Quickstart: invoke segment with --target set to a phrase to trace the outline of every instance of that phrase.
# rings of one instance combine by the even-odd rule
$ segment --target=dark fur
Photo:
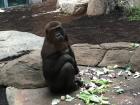
[[[77,67],[77,66],[74,54],[68,42],[68,38],[64,31],[62,26],[60,22],[56,21],[51,21],[53,22],[48,23],[45,28],[46,35],[42,49],[41,53],[43,66],[43,70],[44,76],[51,91],[56,93],[63,92],[70,92],[78,88],[78,84],[75,81],[75,75],[78,74],[79,70]]]

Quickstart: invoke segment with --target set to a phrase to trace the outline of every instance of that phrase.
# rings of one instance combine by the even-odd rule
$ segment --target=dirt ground
[[[44,36],[44,27],[47,22],[54,20],[58,20],[64,23],[64,26],[69,36],[71,44],[72,43],[90,43],[94,44],[96,43],[115,42],[123,41],[128,42],[140,42],[140,36],[139,38],[140,32],[140,21],[138,21],[128,22],[126,18],[114,13],[110,15],[93,17],[81,16],[73,16],[63,15],[59,13],[53,13],[36,16],[31,16],[40,13],[46,13],[46,12],[55,10],[56,8],[55,3],[56,5],[56,0],[48,0],[48,1],[44,3],[39,5],[21,9],[14,9],[4,13],[0,13],[0,30],[14,30],[30,32],[41,36]]]
[[[44,34],[44,28],[45,24],[46,24],[50,21],[54,20],[58,20],[64,23],[64,22],[68,22],[80,16],[67,16],[61,15],[60,17],[59,13],[52,13],[44,15],[36,16],[35,17],[31,15],[35,15],[41,13],[45,13],[51,11],[56,10],[56,5],[55,7],[56,1],[57,0],[47,0],[47,2],[38,5],[25,7],[16,9],[7,9],[6,12],[2,13],[0,13],[0,31],[5,30],[15,30],[22,31],[31,32],[38,35],[43,36]]]
[[[35,14],[42,13],[46,13],[47,11],[51,11],[56,9],[55,6],[56,0],[48,0],[46,3],[38,5],[39,6],[34,6],[26,8],[20,9],[7,10],[7,12],[1,13],[0,14],[0,31],[7,30],[14,30],[30,32],[40,36],[44,36],[44,27],[47,22],[54,20],[58,20],[64,23],[64,26],[69,37],[71,44],[78,43],[89,43],[93,44],[111,42],[118,42],[122,41],[129,42],[133,42],[140,43],[140,21],[137,21],[129,22],[126,18],[119,15],[115,14],[114,13],[110,15],[93,17],[81,16],[71,16],[63,15],[58,13],[54,13],[37,16],[33,15]],[[115,97],[114,101],[116,101],[116,103],[121,102],[121,100],[125,98],[128,100],[130,99],[133,103],[128,103],[128,105],[140,105],[140,101],[139,98],[140,96],[137,97],[133,95],[134,91],[135,93],[140,92],[140,88],[139,81],[133,80],[129,81],[131,82],[126,82],[124,83],[130,84],[130,89],[128,88],[126,93],[120,96],[112,95],[109,97]],[[118,104],[116,105],[126,105],[125,103],[121,104],[122,103]],[[137,83],[134,86],[133,83]],[[116,83],[120,83],[120,80],[119,82]]]

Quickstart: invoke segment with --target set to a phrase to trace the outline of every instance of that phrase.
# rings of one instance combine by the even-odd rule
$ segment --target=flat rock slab
[[[134,52],[131,52],[127,50],[111,50],[107,51],[107,52],[104,57],[100,64],[97,66],[103,66],[114,65],[118,65],[119,67],[123,67],[127,65],[128,64],[129,64],[130,59],[133,53]]]
[[[106,66],[111,66],[118,65],[119,67],[123,67],[129,64],[132,64],[133,70],[138,71],[140,70],[140,65],[139,67],[140,60],[139,56],[140,52],[140,49],[139,44],[124,42],[117,42],[115,43],[103,43],[99,45],[92,45],[87,43],[83,44],[74,44],[72,47],[74,51],[76,58],[77,62],[79,65],[92,66],[97,66],[101,67]]]
[[[135,49],[130,45],[133,43],[123,42],[118,42],[114,43],[103,43],[99,45],[104,49],[111,50],[116,50],[114,49],[118,50],[116,49],[121,50],[122,48],[122,50],[126,49],[129,50],[133,49],[131,50]]]
[[[27,32],[11,31],[0,31],[0,60],[13,56],[16,56],[21,55],[25,53],[24,51],[33,50],[37,49],[42,47],[44,39],[44,38],[38,36]]]
[[[130,65],[131,63],[133,68],[134,70],[135,71],[140,71],[140,46],[135,52],[132,57],[130,61]]]
[[[98,64],[102,59],[103,55],[104,57],[105,51],[106,50],[100,49],[102,48],[98,45],[94,45],[84,44],[76,44],[78,45],[73,45],[72,47],[74,51],[77,62],[79,65],[90,65],[94,66],[98,65]]]
[[[48,88],[44,88],[32,89],[17,89],[12,87],[8,87],[6,90],[7,97],[9,105],[51,105],[53,99],[60,99],[61,95],[53,95],[49,92]],[[76,103],[79,104],[80,102],[80,105],[85,105],[81,103],[84,103],[79,100],[75,99],[71,102],[68,102],[62,101],[58,104],[61,105],[75,105]]]
[[[19,88],[31,88],[44,87],[46,85],[43,75],[41,67],[42,68],[40,53],[40,50],[37,51],[34,51],[27,55],[25,55],[19,58],[9,62],[0,70],[0,85],[11,86]]]

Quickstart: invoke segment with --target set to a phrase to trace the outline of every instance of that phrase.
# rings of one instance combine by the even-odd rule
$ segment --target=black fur
[[[46,33],[46,37],[42,49],[41,53],[43,66],[43,73],[48,85],[48,86],[52,92],[57,93],[62,93],[60,92],[66,93],[70,92],[78,88],[78,83],[75,82],[75,75],[79,73],[79,69],[78,69],[74,54],[68,42],[68,38],[64,31],[60,22],[55,22],[57,21],[48,23],[46,30],[45,28]],[[60,38],[58,38],[59,36]],[[61,40],[59,39],[61,38]]]

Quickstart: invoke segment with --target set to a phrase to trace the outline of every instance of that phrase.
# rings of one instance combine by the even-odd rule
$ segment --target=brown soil
[[[94,44],[96,43],[115,42],[123,41],[130,42],[140,42],[140,21],[135,21],[131,22],[127,21],[127,19],[115,14],[113,14],[105,16],[89,17],[85,16],[68,16],[57,13],[42,15],[36,17],[32,17],[33,13],[34,14],[55,10],[56,8],[55,6],[56,0],[48,0],[46,3],[35,6],[30,7],[21,9],[15,9],[8,11],[10,12],[1,13],[0,16],[0,30],[15,30],[31,32],[38,35],[43,36],[44,34],[44,27],[47,22],[54,20],[58,20],[64,23],[65,28],[69,36],[71,44],[72,43],[90,43]]]
[[[47,2],[45,2],[42,4],[31,6],[21,8],[11,9],[7,9],[6,12],[2,13],[0,13],[0,31],[5,30],[15,30],[22,31],[31,32],[38,35],[43,36],[44,26],[50,21],[54,20],[58,20],[64,23],[65,22],[67,22],[77,18],[78,16],[67,16],[61,15],[58,13],[53,13],[44,15],[36,16],[38,17],[33,17],[31,16],[40,13],[47,13],[45,12],[56,10],[56,5],[55,7],[56,1],[57,0],[47,0]]]

